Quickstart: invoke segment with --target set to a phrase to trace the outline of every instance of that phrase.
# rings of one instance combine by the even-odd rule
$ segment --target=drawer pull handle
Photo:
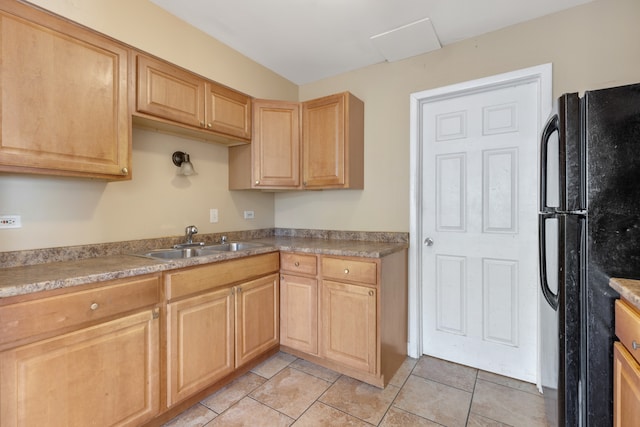
[[[634,340],[633,339],[632,346],[633,350],[638,350],[640,348],[640,344],[639,344]]]
[[[349,269],[345,269],[344,272],[345,274],[349,274]]]
[[[373,296],[374,294],[374,293],[371,289],[368,293],[369,296]]]
[[[90,305],[90,309],[94,311],[98,309],[99,307],[98,303],[95,302]]]
[[[299,267],[299,262],[297,261],[294,263],[295,267]]]

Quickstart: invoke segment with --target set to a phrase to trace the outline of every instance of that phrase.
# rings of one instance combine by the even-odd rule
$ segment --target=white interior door
[[[539,120],[538,85],[534,82],[524,82],[487,90],[455,95],[424,104],[421,117],[422,171],[422,263],[423,353],[444,359],[532,382],[536,382],[537,364],[537,145]]]

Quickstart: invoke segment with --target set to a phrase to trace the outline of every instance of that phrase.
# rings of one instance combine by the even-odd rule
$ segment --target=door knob
[[[427,246],[433,246],[434,242],[432,238],[428,237],[424,239],[424,245]]]

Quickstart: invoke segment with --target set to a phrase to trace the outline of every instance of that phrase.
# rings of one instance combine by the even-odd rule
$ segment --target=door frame
[[[422,332],[422,318],[423,314],[422,299],[423,295],[422,276],[423,236],[422,211],[423,202],[422,197],[423,170],[422,129],[421,119],[424,105],[446,99],[499,88],[505,86],[533,82],[537,84],[538,100],[538,126],[541,130],[544,122],[551,113],[553,100],[552,85],[552,63],[540,65],[479,79],[410,94],[410,216],[409,259],[409,304],[408,355],[418,359],[423,353]],[[539,154],[539,141],[537,149]]]

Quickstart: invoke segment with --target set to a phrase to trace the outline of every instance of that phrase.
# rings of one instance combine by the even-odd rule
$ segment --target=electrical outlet
[[[218,215],[218,209],[213,208],[211,209],[210,210],[210,223],[218,223],[219,220]]]
[[[22,227],[21,222],[21,216],[17,215],[0,215],[0,229],[13,228],[20,228]]]
[[[254,219],[254,211],[250,210],[251,211],[244,211],[244,219]]]

